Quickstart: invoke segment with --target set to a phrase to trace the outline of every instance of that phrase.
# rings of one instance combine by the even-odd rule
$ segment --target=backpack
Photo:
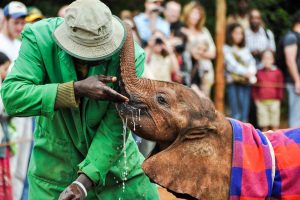
[[[286,62],[284,50],[284,40],[287,34],[284,35],[284,36],[280,38],[277,49],[276,54],[276,64],[279,69],[286,75],[288,72],[288,68],[286,64]],[[293,31],[290,32],[292,33],[296,36],[297,40],[298,52],[300,49],[300,34],[297,33]]]

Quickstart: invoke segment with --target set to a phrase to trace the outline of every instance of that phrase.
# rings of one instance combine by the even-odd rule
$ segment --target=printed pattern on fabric
[[[262,134],[262,132],[254,128],[251,124],[243,123],[233,119],[229,119],[233,128],[233,154],[230,189],[230,200],[261,200],[270,199],[275,200],[279,199],[286,200],[300,200],[300,129],[300,128],[294,129],[280,130],[275,132]],[[268,144],[267,137],[271,143],[275,153],[276,166],[274,183],[272,185],[272,158]]]
[[[276,162],[276,166],[275,177],[272,194],[272,199],[293,200],[300,200],[300,128],[291,129],[281,130],[271,133],[267,133],[266,135],[269,139],[272,144],[275,154]]]
[[[267,138],[260,131],[255,129],[251,124],[243,123],[236,120],[230,119],[233,129],[233,160],[231,173],[230,196],[230,200],[264,200],[269,197],[271,197],[272,185],[272,160],[270,150],[268,145]]]

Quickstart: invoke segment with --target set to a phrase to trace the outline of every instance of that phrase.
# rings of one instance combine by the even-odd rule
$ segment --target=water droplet
[[[140,120],[140,111],[142,110],[138,109],[139,115],[139,122]]]
[[[126,146],[126,142],[127,126],[127,119],[126,117],[125,122],[123,120],[123,149],[124,165],[124,170],[122,174],[122,184],[123,192],[125,192],[125,183],[127,179],[128,172],[127,171],[128,167],[127,166],[127,157]]]

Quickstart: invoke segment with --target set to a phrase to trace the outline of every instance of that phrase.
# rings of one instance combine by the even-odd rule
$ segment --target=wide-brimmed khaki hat
[[[77,0],[68,6],[65,16],[65,21],[55,29],[53,36],[57,44],[70,55],[80,59],[90,61],[101,60],[111,56],[121,49],[125,41],[126,35],[126,31],[125,27],[119,18],[113,16],[109,8],[104,4],[98,0]]]

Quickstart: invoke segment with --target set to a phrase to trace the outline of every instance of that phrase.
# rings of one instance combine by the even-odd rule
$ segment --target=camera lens
[[[180,54],[184,52],[185,48],[184,44],[179,44],[181,45],[176,45],[175,48],[176,52]]]
[[[155,43],[156,44],[163,44],[163,42],[161,38],[156,38]]]
[[[155,13],[159,13],[161,11],[157,8],[153,8],[155,9],[150,10]]]

